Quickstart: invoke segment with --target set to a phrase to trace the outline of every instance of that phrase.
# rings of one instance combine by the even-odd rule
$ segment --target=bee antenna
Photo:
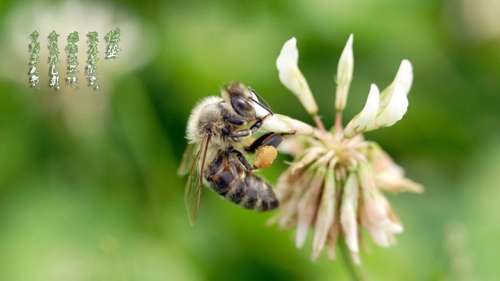
[[[250,100],[251,100],[256,103],[267,111],[271,114],[273,114],[273,112],[267,102],[253,89],[249,87],[249,89],[258,99],[259,100],[255,100],[255,99],[251,97]]]
[[[259,101],[252,98],[249,99],[256,103],[270,113],[271,115],[274,114],[270,108],[266,105],[260,102]]]

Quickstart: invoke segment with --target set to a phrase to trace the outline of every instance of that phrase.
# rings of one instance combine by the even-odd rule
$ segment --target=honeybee
[[[285,133],[277,133],[269,132],[254,140],[250,145],[245,147],[243,142],[256,133],[261,127],[265,119],[274,114],[266,102],[254,91],[241,83],[235,82],[229,84],[222,88],[220,97],[212,96],[206,98],[195,106],[189,118],[186,133],[188,144],[178,171],[180,175],[189,174],[185,192],[185,203],[188,211],[188,215],[191,225],[195,221],[199,207],[203,183],[224,198],[247,209],[262,211],[272,210],[278,207],[279,203],[270,185],[261,178],[253,173],[255,169],[269,166],[276,156],[276,148],[281,142]],[[257,152],[257,157],[254,166],[250,164],[243,154],[243,150],[250,153]]]

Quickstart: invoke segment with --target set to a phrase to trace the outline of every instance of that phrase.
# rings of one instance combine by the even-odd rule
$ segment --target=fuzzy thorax
[[[209,96],[200,101],[193,109],[189,118],[186,133],[186,137],[189,143],[200,143],[204,135],[203,129],[211,123],[217,122],[220,118],[217,105],[224,100],[219,97],[213,96]]]

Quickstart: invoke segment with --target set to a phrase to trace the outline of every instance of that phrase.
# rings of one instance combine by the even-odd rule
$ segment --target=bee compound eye
[[[235,112],[240,115],[243,116],[248,116],[254,113],[254,109],[253,107],[247,100],[240,96],[236,96],[231,98],[231,105]]]

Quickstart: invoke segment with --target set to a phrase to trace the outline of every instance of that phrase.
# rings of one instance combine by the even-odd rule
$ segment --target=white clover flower
[[[298,66],[298,51],[296,45],[296,39],[293,37],[284,44],[278,57],[276,63],[277,68],[279,72],[279,78],[283,85],[298,97],[300,101],[309,114],[316,114],[318,111],[318,107],[313,97],[310,89],[306,80],[302,74]]]
[[[266,123],[265,121],[262,128],[265,130],[271,131],[276,133],[280,133],[293,132],[300,134],[310,135],[314,133],[314,128],[308,124],[281,114],[274,114],[266,118]]]
[[[411,88],[413,77],[413,73],[411,63],[407,60],[403,60],[394,80],[382,93],[380,99],[380,103],[377,115],[372,125],[367,130],[373,130],[378,128],[391,126],[401,119],[407,111],[408,103],[407,96]]]
[[[374,130],[383,127],[391,126],[401,119],[407,111],[408,103],[407,96],[411,87],[413,76],[411,63],[407,60],[403,60],[394,80],[380,95],[377,86],[372,84],[365,106],[362,111],[351,120],[346,127],[345,135],[349,137],[359,133]]]
[[[355,134],[366,131],[367,129],[372,127],[374,123],[379,109],[380,99],[380,95],[378,87],[374,84],[372,84],[369,93],[366,103],[364,107],[361,112],[352,119],[348,124],[345,129],[345,136],[352,136]]]
[[[336,95],[336,100],[335,107],[337,111],[342,111],[345,107],[347,100],[348,93],[353,74],[354,65],[353,48],[353,35],[351,34],[348,39],[343,51],[340,57],[337,69],[337,76],[336,80],[337,84]]]
[[[296,245],[301,248],[305,243],[309,228],[314,228],[312,259],[318,258],[326,245],[330,259],[334,259],[337,241],[339,237],[344,241],[355,263],[360,263],[360,240],[362,228],[366,229],[376,244],[383,247],[387,247],[395,243],[395,235],[403,232],[403,227],[382,192],[422,192],[422,186],[404,177],[403,169],[395,164],[392,160],[376,143],[365,140],[362,134],[368,131],[393,125],[403,117],[407,110],[408,102],[407,95],[411,87],[413,77],[411,63],[407,60],[403,60],[393,82],[381,93],[375,84],[371,85],[367,100],[362,110],[343,128],[341,119],[352,77],[353,62],[351,34],[345,47],[338,65],[337,78],[336,119],[334,127],[329,131],[325,130],[316,112],[310,112],[315,118],[317,127],[313,127],[289,117],[277,114],[263,123],[267,130],[280,132],[295,131],[296,135],[284,141],[280,151],[294,155],[294,160],[286,171],[279,177],[276,190],[281,206],[279,214],[271,221],[284,228],[296,227]],[[296,66],[298,55],[295,46],[295,39],[293,38],[285,43],[277,63],[281,82],[299,97],[303,105],[315,103],[308,88],[299,95],[296,87],[290,85],[300,85],[305,80]],[[283,59],[289,53],[293,54],[293,67],[289,66],[290,70],[285,71]],[[314,101],[303,102],[305,96]],[[293,72],[301,75],[284,75]]]

